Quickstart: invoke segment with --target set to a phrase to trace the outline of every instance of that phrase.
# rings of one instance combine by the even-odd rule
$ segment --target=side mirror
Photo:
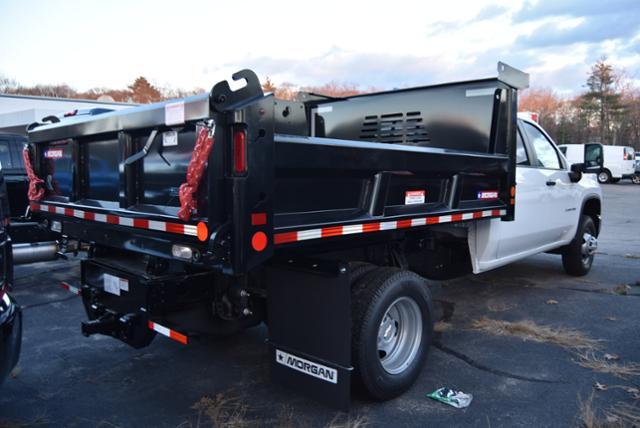
[[[581,180],[583,172],[585,171],[585,165],[586,164],[582,163],[571,164],[569,175],[570,181],[574,183],[578,182]]]

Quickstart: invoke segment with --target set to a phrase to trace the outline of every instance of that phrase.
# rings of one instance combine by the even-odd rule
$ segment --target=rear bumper
[[[20,308],[8,294],[5,294],[0,300],[0,385],[18,362],[21,347],[22,335],[22,313]]]

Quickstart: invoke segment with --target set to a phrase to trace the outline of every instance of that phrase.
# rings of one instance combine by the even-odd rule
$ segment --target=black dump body
[[[337,99],[307,93],[300,102],[285,101],[263,94],[256,75],[246,69],[233,77],[246,82],[243,88],[233,91],[222,81],[207,94],[89,117],[68,118],[58,123],[33,127],[29,133],[35,173],[45,181],[46,197],[30,204],[35,216],[62,223],[62,234],[88,242],[180,261],[172,252],[172,245],[186,245],[194,250],[190,263],[232,274],[244,274],[282,251],[312,251],[327,246],[345,248],[439,224],[493,217],[511,220],[514,215],[515,158],[517,89],[528,83],[528,76],[500,63],[498,78],[398,90]],[[215,140],[197,197],[198,210],[189,222],[176,217],[180,206],[178,194],[191,158],[200,122],[215,120]],[[142,150],[153,130],[157,131],[147,155],[131,163],[124,162]],[[237,133],[244,134],[246,146],[238,147]]]

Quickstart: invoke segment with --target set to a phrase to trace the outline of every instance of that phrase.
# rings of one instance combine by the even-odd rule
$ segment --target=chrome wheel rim
[[[586,231],[583,235],[583,242],[581,247],[582,261],[585,266],[587,266],[591,263],[598,246],[597,237]]]
[[[422,313],[417,303],[411,297],[400,297],[391,304],[383,316],[378,330],[377,341],[378,355],[383,369],[390,374],[398,374],[407,369],[415,359],[419,349],[423,332]]]
[[[602,172],[598,174],[598,178],[599,182],[604,183],[608,181],[608,175],[606,173]]]

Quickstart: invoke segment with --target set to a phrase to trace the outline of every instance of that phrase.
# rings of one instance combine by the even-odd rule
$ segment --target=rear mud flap
[[[351,296],[347,265],[330,261],[292,260],[267,268],[267,285],[268,293],[267,306],[272,380],[306,395],[333,408],[348,410],[350,402],[351,371]]]

